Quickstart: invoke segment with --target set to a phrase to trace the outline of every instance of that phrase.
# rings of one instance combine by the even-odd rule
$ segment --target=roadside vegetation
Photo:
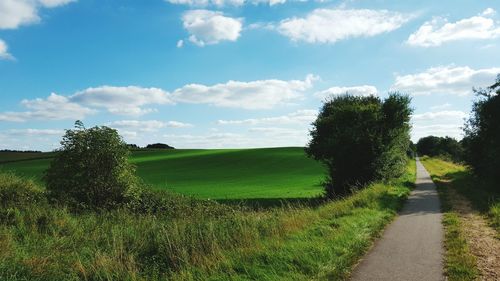
[[[409,97],[392,94],[385,101],[375,98],[335,97],[326,105],[317,121],[308,153],[329,167],[324,196],[302,200],[286,200],[277,205],[265,201],[261,204],[225,204],[212,200],[203,200],[153,188],[136,175],[134,161],[129,161],[129,148],[116,131],[105,126],[89,128],[77,121],[73,130],[67,130],[40,183],[4,171],[0,175],[0,280],[288,280],[320,279],[345,280],[353,267],[387,223],[391,221],[406,199],[415,180],[415,162],[407,157],[409,145]],[[339,147],[330,141],[339,137],[350,143],[349,151],[359,164],[329,153]],[[269,165],[278,165],[272,158],[289,157],[286,150],[267,150]],[[249,170],[245,177],[254,178],[269,176],[270,172],[260,174]],[[232,162],[226,158],[230,165],[243,169],[252,163]],[[196,175],[194,171],[182,175],[186,180]],[[226,172],[210,161],[205,162],[221,172]],[[338,128],[344,126],[333,134],[328,134],[328,128]],[[280,180],[287,184],[289,177],[282,174]],[[174,154],[172,162],[183,163]],[[355,136],[362,131],[370,131],[367,135]],[[280,169],[285,170],[291,166],[288,162]],[[201,151],[211,158],[213,152]],[[146,155],[138,154],[137,163]],[[339,170],[349,174],[342,177]],[[284,191],[281,198],[288,198]],[[303,157],[305,163],[312,160]]]
[[[30,181],[5,173],[0,176],[0,280],[133,280],[206,280],[248,279],[269,280],[300,280],[311,278],[339,280],[346,279],[354,263],[369,247],[373,239],[393,217],[404,201],[415,178],[415,168],[413,160],[409,165],[404,176],[385,184],[373,184],[349,197],[317,206],[292,205],[262,210],[253,210],[245,207],[224,205],[210,201],[194,199],[164,192],[145,192],[140,199],[108,211],[74,211],[70,208],[49,203],[45,189]]]

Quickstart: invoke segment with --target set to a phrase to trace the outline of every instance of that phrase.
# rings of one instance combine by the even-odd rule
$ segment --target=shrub
[[[474,90],[478,98],[474,103],[470,117],[466,124],[464,129],[465,135],[463,142],[465,149],[465,160],[472,168],[475,174],[492,181],[496,183],[500,182],[500,75],[498,75],[495,84],[485,89]]]
[[[44,178],[49,196],[59,202],[66,203],[70,205],[96,209],[105,208],[111,208],[126,202],[139,195],[139,181],[134,174],[134,167],[128,163],[129,149],[116,130],[103,126],[86,129],[81,122],[77,121],[73,130],[67,130],[61,142],[61,147],[46,172]]]
[[[6,209],[12,207],[20,208],[36,204],[44,200],[45,198],[43,191],[40,187],[36,185],[33,181],[20,178],[11,173],[0,173],[0,209]]]
[[[312,138],[306,149],[308,155],[325,164],[329,173],[325,186],[326,195],[330,198],[350,192],[352,187],[356,185],[363,185],[376,179],[386,179],[403,174],[409,146],[410,115],[412,111],[409,106],[411,98],[393,92],[383,103],[377,96],[361,97],[346,95],[333,97],[324,104],[310,134]]]

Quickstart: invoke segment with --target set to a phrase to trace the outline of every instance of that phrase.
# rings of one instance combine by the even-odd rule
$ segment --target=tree
[[[453,138],[447,136],[447,137],[428,136],[420,139],[417,143],[417,151],[419,155],[436,156],[443,156],[457,162],[463,160],[463,148],[460,142]]]
[[[489,179],[497,183],[500,181],[500,75],[498,75],[495,83],[485,89],[474,89],[477,99],[473,105],[469,120],[467,120],[464,130],[465,136],[462,142],[465,149],[465,160],[472,168],[476,174],[486,179]]]
[[[59,202],[81,207],[97,209],[115,207],[138,195],[140,190],[138,180],[134,173],[134,168],[128,161],[129,151],[126,144],[115,130],[104,126],[86,129],[81,121],[76,121],[74,130],[67,130],[61,142],[61,147],[46,172],[44,178],[49,196]]]
[[[333,97],[323,105],[310,133],[312,138],[306,149],[307,154],[315,159],[324,163],[328,170],[328,175],[325,185],[326,196],[330,198],[350,192],[352,187],[356,185],[363,185],[375,179],[385,179],[402,174],[407,159],[406,155],[409,145],[410,115],[412,111],[409,107],[410,98],[393,92],[383,103],[377,96],[362,97],[347,95]]]
[[[146,148],[151,149],[173,149],[175,148],[166,144],[160,143],[155,143],[153,144],[148,144],[146,147]]]

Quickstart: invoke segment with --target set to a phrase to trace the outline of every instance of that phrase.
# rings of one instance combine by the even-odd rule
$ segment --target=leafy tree
[[[463,140],[463,144],[465,149],[465,160],[473,169],[476,174],[485,178],[490,179],[497,183],[500,181],[500,75],[498,75],[495,83],[485,89],[473,89],[477,96],[477,100],[473,104],[471,115],[464,128],[465,136]]]
[[[175,148],[171,146],[163,143],[155,143],[153,144],[148,144],[146,147],[146,148],[151,149],[173,149]]]
[[[138,195],[140,190],[138,178],[134,175],[134,168],[128,161],[129,151],[126,144],[115,130],[104,126],[86,129],[81,121],[76,121],[74,130],[67,130],[61,142],[62,146],[46,172],[44,177],[50,197],[60,202],[80,207],[97,209],[115,207]]]
[[[324,163],[328,170],[328,177],[325,184],[326,195],[330,198],[350,192],[352,187],[356,185],[363,185],[375,179],[385,179],[401,174],[404,169],[409,142],[410,98],[393,92],[383,103],[377,96],[362,97],[347,95],[333,97],[323,105],[310,133],[312,138],[306,150],[309,156]]]
[[[460,142],[453,138],[448,137],[427,136],[419,140],[417,144],[417,151],[419,155],[436,156],[443,156],[448,158],[454,161],[462,161],[463,157],[463,148]]]

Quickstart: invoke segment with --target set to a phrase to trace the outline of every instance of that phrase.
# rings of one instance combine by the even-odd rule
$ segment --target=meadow
[[[346,280],[357,261],[370,247],[372,242],[393,218],[404,202],[415,180],[415,161],[409,161],[405,174],[399,178],[384,182],[373,183],[347,197],[312,205],[290,204],[271,208],[253,209],[240,205],[229,205],[217,203],[213,200],[199,200],[162,191],[153,191],[151,198],[162,211],[150,210],[150,201],[113,210],[102,212],[73,212],[64,206],[54,205],[48,202],[43,187],[32,181],[7,173],[0,173],[0,273],[0,280],[312,280]],[[146,210],[140,209],[142,203]]]
[[[251,199],[274,198],[305,198],[319,196],[323,190],[321,183],[325,175],[324,168],[317,162],[307,157],[303,148],[297,147],[281,148],[247,149],[206,149],[146,150],[137,150],[132,152],[130,162],[136,165],[139,177],[154,189],[167,189],[182,194],[199,198],[222,199]],[[0,171],[12,171],[21,176],[30,178],[40,184],[43,172],[49,165],[54,153],[30,154],[0,153]]]

